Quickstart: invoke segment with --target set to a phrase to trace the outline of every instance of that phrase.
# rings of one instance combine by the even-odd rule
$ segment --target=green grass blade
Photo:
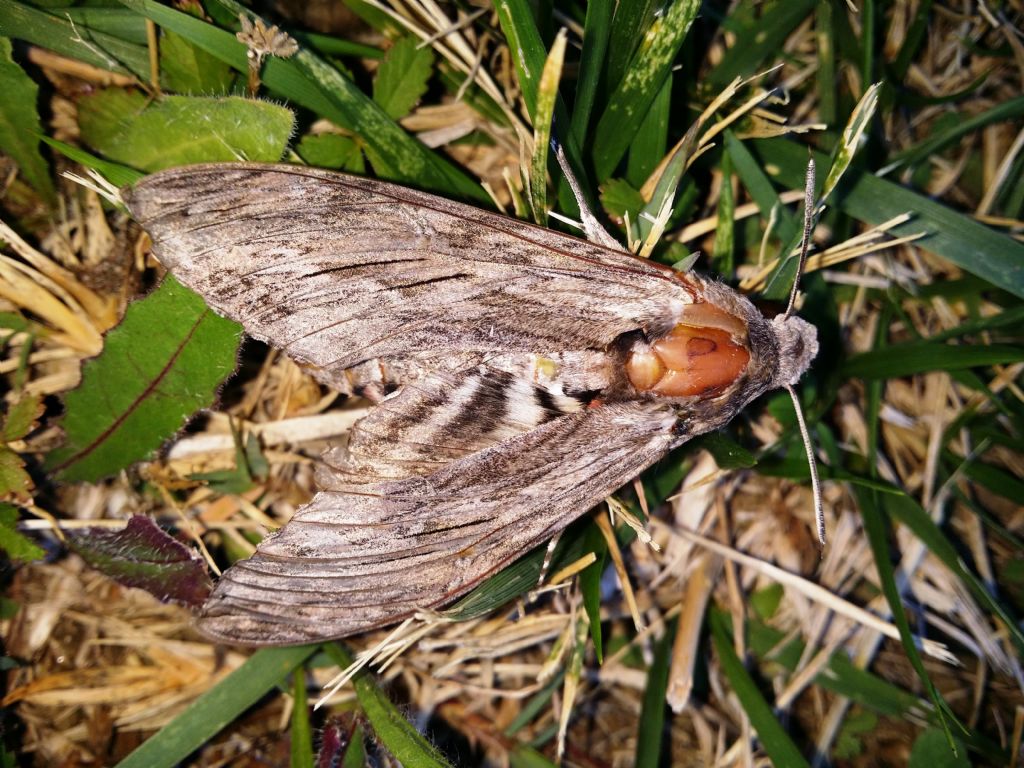
[[[662,761],[665,732],[666,694],[668,685],[672,646],[676,634],[677,622],[672,620],[667,626],[661,638],[656,643],[653,661],[648,671],[646,685],[644,691],[640,716],[635,763],[636,768],[657,768]]]
[[[148,53],[145,46],[129,42],[101,31],[91,29],[87,26],[75,24],[65,18],[10,0],[0,0],[0,35],[23,40],[58,53],[104,69],[126,75],[133,75],[144,80],[148,79],[149,71]]]
[[[202,695],[182,713],[141,745],[118,764],[117,768],[173,768],[276,686],[283,682],[285,676],[311,655],[320,646],[315,645],[260,649],[237,669]]]
[[[780,768],[809,768],[809,765],[773,713],[770,705],[763,697],[756,683],[736,653],[726,617],[718,611],[711,611],[708,616],[712,638],[722,669],[773,764]]]
[[[867,379],[880,379],[897,378],[937,370],[953,370],[983,366],[1012,364],[1024,360],[1024,347],[996,344],[986,345],[949,344],[941,342],[924,341],[900,344],[855,355],[843,363],[840,371],[843,376]]]
[[[581,55],[570,129],[574,141],[581,146],[585,143],[591,115],[607,52],[612,14],[614,7],[612,0],[591,0],[587,4]]]
[[[911,220],[888,231],[895,237],[925,233],[914,245],[927,249],[949,260],[962,268],[1024,299],[1024,245],[926,197],[881,178],[852,169],[834,196],[833,205],[852,217],[872,225],[880,224],[902,213],[911,213]],[[777,182],[789,188],[802,187],[807,160],[807,147],[782,139],[753,140],[749,145],[764,167],[768,168]],[[816,153],[816,162],[826,162],[826,158]]]
[[[700,6],[699,0],[675,0],[665,13],[656,19],[646,34],[642,45],[633,58],[622,80],[609,98],[608,105],[598,122],[595,132],[593,146],[593,158],[597,179],[602,182],[610,176],[632,142],[640,126],[667,79],[678,52]]]
[[[307,696],[305,670],[301,664],[292,674],[293,680],[292,690],[293,696],[293,706],[291,719],[290,742],[290,768],[313,768],[314,762],[312,733]]]
[[[362,671],[356,674],[352,682],[361,707],[378,739],[405,768],[449,768],[450,765],[440,752],[406,719],[374,681],[372,675]],[[352,657],[343,647],[336,643],[324,645],[325,652],[343,669],[352,664]]]

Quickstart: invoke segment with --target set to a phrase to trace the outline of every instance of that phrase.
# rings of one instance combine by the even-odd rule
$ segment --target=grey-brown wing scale
[[[280,531],[264,540],[253,557],[232,567],[222,576],[200,619],[200,628],[210,636],[230,642],[257,645],[293,644],[339,637],[398,622],[424,608],[439,607],[460,596],[518,556],[556,532],[661,457],[673,445],[676,416],[671,408],[650,401],[596,406],[557,417],[533,429],[451,462],[431,474],[375,483],[329,484]]]
[[[152,236],[155,253],[177,278],[201,294],[217,311],[242,323],[250,335],[269,342],[310,366],[320,379],[343,389],[340,372],[365,361],[433,350],[459,352],[544,352],[605,348],[622,334],[639,328],[659,333],[669,330],[681,305],[693,301],[683,280],[664,267],[576,238],[395,185],[313,169],[283,165],[223,164],[190,166],[152,174],[122,193],[133,215]]]

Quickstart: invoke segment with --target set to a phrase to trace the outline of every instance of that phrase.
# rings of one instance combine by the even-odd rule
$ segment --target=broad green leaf
[[[425,188],[448,192],[483,203],[490,201],[480,186],[442,157],[433,153],[388,117],[378,105],[335,68],[308,50],[300,49],[299,53],[288,59],[268,57],[260,74],[263,84],[290,102],[304,107],[353,132],[362,139],[378,173],[392,179],[414,182]],[[126,5],[168,30],[174,31],[244,74],[248,71],[247,48],[229,32],[151,0],[120,0]],[[211,0],[208,8],[218,8],[216,14],[237,19],[240,12],[252,17],[252,11],[231,0]]]
[[[639,212],[645,207],[645,202],[641,194],[624,179],[614,178],[602,185],[600,199],[605,212],[617,223],[624,226],[625,222],[625,215],[629,213],[629,218],[634,227],[637,223]]]
[[[902,213],[910,213],[911,220],[888,231],[894,237],[923,233],[924,237],[915,241],[915,247],[923,248],[946,258],[962,268],[1024,299],[1024,245],[968,217],[912,191],[870,174],[852,169],[833,197],[833,205],[854,218],[872,225],[880,224]],[[807,147],[783,139],[763,139],[748,143],[776,181],[787,187],[802,187],[807,161]],[[827,162],[826,158],[816,152],[816,162]]]
[[[365,164],[361,148],[358,142],[351,137],[333,133],[325,133],[316,135],[307,135],[302,138],[296,148],[297,154],[307,163],[317,167],[348,171],[359,174],[365,173]]]
[[[709,615],[713,643],[722,669],[765,750],[775,765],[790,768],[802,768],[809,765],[780,723],[755,682],[736,653],[725,616],[713,610]]]
[[[38,87],[13,59],[11,40],[0,36],[0,93],[4,94],[0,101],[0,150],[16,162],[24,180],[51,206],[56,203],[56,196],[48,164],[40,152],[39,144],[42,128],[37,109]]]
[[[83,140],[112,160],[151,172],[190,163],[244,160],[274,162],[281,158],[293,128],[294,116],[290,110],[272,103],[237,97],[166,96],[155,101],[139,92],[107,88],[81,100],[79,104],[79,120]]]
[[[8,404],[7,412],[3,420],[2,434],[0,440],[7,442],[23,438],[35,427],[39,418],[43,414],[44,408],[41,395],[36,394],[22,394],[18,399]]]
[[[0,445],[0,499],[9,499],[26,503],[31,500],[34,486],[32,479],[25,469],[25,464],[20,455],[5,445]]]
[[[124,40],[117,36],[91,28],[88,24],[80,24],[65,17],[62,12],[53,14],[13,0],[0,0],[0,35],[26,41],[61,54],[107,70],[127,75],[133,75],[144,80],[149,77],[149,61],[146,46]]]
[[[86,528],[74,532],[67,536],[67,545],[92,567],[123,585],[145,590],[163,602],[173,602],[192,607],[199,607],[208,597],[212,587],[204,561],[188,547],[161,530],[150,518],[135,514],[124,529]]]
[[[380,65],[373,83],[373,99],[391,119],[399,119],[409,114],[426,91],[428,82],[433,70],[433,52],[429,46],[420,47],[420,41],[412,36],[399,38],[387,52]]]
[[[184,38],[172,32],[167,32],[161,37],[159,45],[161,81],[163,88],[176,93],[212,96],[228,93],[236,78],[234,71],[226,64],[204,50],[193,45]]]
[[[375,683],[372,676],[361,670],[352,681],[359,703],[379,740],[405,768],[447,768],[449,764],[440,753],[406,718]],[[325,652],[343,669],[352,663],[352,656],[338,643],[331,643],[324,646]]]
[[[12,561],[27,562],[40,559],[46,554],[40,547],[16,530],[18,518],[18,509],[14,506],[4,502],[0,502],[0,548]]]
[[[671,115],[671,99],[673,79],[670,71],[638,128],[629,148],[626,169],[626,178],[633,186],[642,187],[664,157],[668,149],[668,134]]]
[[[599,181],[609,177],[633,140],[636,133],[669,74],[679,49],[700,6],[699,0],[675,0],[664,13],[656,17],[647,31],[622,80],[612,94],[595,130],[593,155],[596,174]]]
[[[946,736],[941,730],[933,728],[925,731],[917,737],[911,751],[907,768],[969,768],[971,765],[965,745],[957,739],[954,739],[955,751],[951,746]]]
[[[188,708],[141,745],[118,764],[116,768],[172,768],[177,765],[265,695],[283,682],[286,676],[321,646],[314,644],[284,648],[265,648],[256,652],[239,667],[192,703]]]
[[[63,426],[67,436],[66,444],[48,457],[47,466],[68,481],[96,481],[147,457],[178,430],[196,410],[211,405],[221,381],[235,369],[240,326],[213,313],[198,296],[182,286],[170,275],[157,290],[129,307],[122,324],[107,335],[105,348],[101,355],[85,364],[81,386],[66,396]]]
[[[1024,347],[996,344],[991,345],[949,344],[941,342],[920,341],[893,345],[852,356],[843,363],[841,371],[843,376],[870,379],[896,378],[936,370],[953,370],[984,366],[1010,364],[1024,360]]]
[[[537,94],[547,52],[536,25],[530,4],[525,0],[497,0],[495,7],[501,27],[513,57],[520,87],[528,113],[532,119],[535,114]]]

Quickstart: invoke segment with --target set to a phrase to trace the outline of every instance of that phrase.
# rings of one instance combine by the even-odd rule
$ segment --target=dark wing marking
[[[524,434],[455,461],[426,476],[323,491],[297,513],[284,529],[264,540],[253,557],[230,568],[220,580],[200,619],[200,628],[210,636],[230,642],[258,645],[294,644],[340,637],[397,622],[421,609],[441,606],[466,592],[508,562],[555,533],[663,455],[673,442],[675,417],[671,408],[648,401],[606,405],[560,416]]]
[[[133,215],[152,236],[156,255],[181,281],[198,292],[219,312],[242,323],[249,333],[312,365],[322,381],[339,386],[341,371],[367,360],[423,351],[498,352],[603,349],[622,334],[640,328],[661,334],[673,326],[681,305],[692,301],[692,291],[682,277],[658,265],[546,229],[394,185],[313,169],[282,165],[224,164],[192,166],[153,174],[122,193]]]
[[[338,483],[340,475],[360,484],[429,474],[443,465],[522,434],[566,413],[582,410],[584,406],[580,401],[548,389],[527,378],[481,363],[471,369],[452,373],[438,372],[406,384],[399,392],[383,401],[352,428],[346,448],[333,450],[323,458],[332,467],[319,479],[321,487],[328,488]]]

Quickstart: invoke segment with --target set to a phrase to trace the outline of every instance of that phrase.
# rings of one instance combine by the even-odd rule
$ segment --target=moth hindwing
[[[154,252],[165,266],[220,313],[241,322],[249,334],[284,350],[328,386],[374,399],[380,405],[354,427],[346,448],[329,451],[317,476],[321,490],[281,531],[266,538],[252,557],[227,570],[200,617],[200,628],[213,638],[250,645],[283,645],[335,638],[396,622],[420,609],[443,606],[559,530],[676,446],[694,436],[719,428],[761,392],[797,381],[817,352],[814,327],[796,317],[765,319],[747,299],[721,284],[556,232],[391,184],[313,169],[285,165],[219,164],[179,168],[151,175],[123,193],[130,210],[152,238]]]

